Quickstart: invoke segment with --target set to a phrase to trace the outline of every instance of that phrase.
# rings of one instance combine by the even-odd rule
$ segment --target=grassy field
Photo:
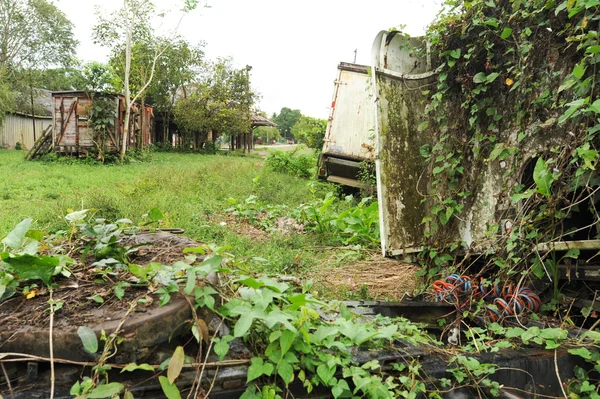
[[[256,261],[256,268],[293,273],[309,270],[329,257],[331,253],[315,251],[315,247],[333,245],[330,237],[314,233],[288,236],[260,231],[248,225],[242,224],[224,210],[232,205],[226,201],[230,197],[242,200],[254,194],[261,203],[277,205],[281,204],[293,207],[310,199],[309,181],[268,170],[260,158],[218,155],[155,153],[149,162],[120,165],[100,165],[70,164],[55,162],[26,162],[19,151],[0,150],[0,238],[26,217],[33,217],[39,229],[53,231],[65,227],[63,216],[71,210],[97,209],[97,215],[111,220],[126,217],[138,222],[153,207],[161,208],[165,216],[165,227],[177,227],[185,229],[186,235],[201,242],[230,246],[233,254],[246,259],[263,258],[268,262]],[[325,184],[318,184],[316,195],[323,196],[326,192],[336,189]]]

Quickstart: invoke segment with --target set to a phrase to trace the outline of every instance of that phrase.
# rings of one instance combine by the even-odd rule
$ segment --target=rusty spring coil
[[[517,290],[512,282],[508,282],[501,286],[498,283],[491,287],[485,287],[485,280],[481,277],[477,280],[473,281],[469,276],[453,274],[442,280],[436,280],[433,284],[436,302],[444,301],[455,304],[458,310],[466,306],[472,298],[483,299],[493,304],[497,307],[486,306],[487,316],[493,322],[497,321],[507,316],[517,315],[527,310],[534,312],[539,311],[542,303],[538,295],[528,288],[524,287]]]

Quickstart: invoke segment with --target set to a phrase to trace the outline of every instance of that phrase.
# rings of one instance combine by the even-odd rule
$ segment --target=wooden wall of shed
[[[7,148],[14,149],[17,142],[21,143],[26,149],[30,149],[34,143],[34,139],[32,117],[19,114],[7,114],[3,124],[0,127],[0,148]],[[52,117],[36,117],[35,121],[36,125],[36,138],[38,138],[49,125],[52,125]]]
[[[93,130],[86,119],[93,100],[88,96],[80,92],[72,93],[58,93],[54,95],[54,131],[53,142],[55,151],[61,153],[85,153],[95,150],[96,146],[93,140]],[[152,142],[152,130],[153,120],[152,107],[145,107],[142,127],[142,118],[139,104],[133,104],[130,122],[130,135],[127,141],[128,150],[137,148],[138,138],[142,141],[140,146],[144,147]],[[116,116],[114,125],[108,131],[104,147],[109,154],[119,152],[122,140],[125,109],[123,96],[114,96]]]

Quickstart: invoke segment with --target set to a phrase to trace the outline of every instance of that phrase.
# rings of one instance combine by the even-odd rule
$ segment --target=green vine
[[[496,212],[485,233],[485,241],[474,242],[470,247],[485,248],[489,255],[486,270],[507,276],[521,272],[541,277],[547,276],[557,284],[558,274],[557,259],[537,251],[536,244],[572,238],[577,233],[593,239],[600,219],[597,210],[599,177],[597,172],[600,101],[596,84],[600,54],[598,0],[570,0],[560,3],[550,0],[521,0],[513,1],[446,1],[445,11],[429,29],[427,39],[431,44],[432,58],[438,60],[436,87],[428,95],[427,116],[418,129],[435,144],[422,147],[421,154],[426,158],[431,178],[426,199],[428,214],[422,221],[428,226],[422,259],[430,276],[438,274],[442,268],[457,259],[456,251],[465,247],[465,243],[456,240],[456,231],[461,222],[473,216],[465,212],[484,199],[478,197],[491,173],[498,170],[494,182]],[[572,225],[570,221],[577,212],[585,212],[589,219],[587,226]],[[569,251],[563,258],[577,258],[578,253]],[[457,265],[467,268],[464,261]]]

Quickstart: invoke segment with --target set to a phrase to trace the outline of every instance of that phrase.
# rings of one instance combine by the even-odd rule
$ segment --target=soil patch
[[[136,286],[130,273],[122,267],[110,271],[90,265],[96,260],[89,254],[84,261],[75,255],[74,259],[80,265],[72,269],[73,273],[69,278],[56,278],[59,287],[54,289],[53,299],[63,305],[55,314],[54,323],[57,328],[65,328],[75,326],[92,326],[116,320],[120,320],[126,315],[131,303],[137,303],[135,312],[146,312],[159,307],[158,297],[152,295],[153,288],[143,285]],[[20,293],[0,303],[0,332],[16,331],[24,327],[47,327],[49,323],[49,291],[40,283],[38,288],[34,290],[35,295],[29,298]],[[188,238],[165,233],[143,233],[124,238],[125,245],[140,245],[130,256],[130,262],[144,266],[152,262],[169,265],[183,258],[183,248],[198,246],[196,242]],[[119,282],[130,282],[130,287],[123,287],[124,295],[120,300],[115,294],[115,285]]]
[[[341,296],[350,299],[365,299],[398,301],[415,290],[418,285],[416,274],[421,267],[376,255],[365,261],[356,262],[335,268],[327,268],[310,277],[322,291],[329,292],[333,291],[336,296]]]

